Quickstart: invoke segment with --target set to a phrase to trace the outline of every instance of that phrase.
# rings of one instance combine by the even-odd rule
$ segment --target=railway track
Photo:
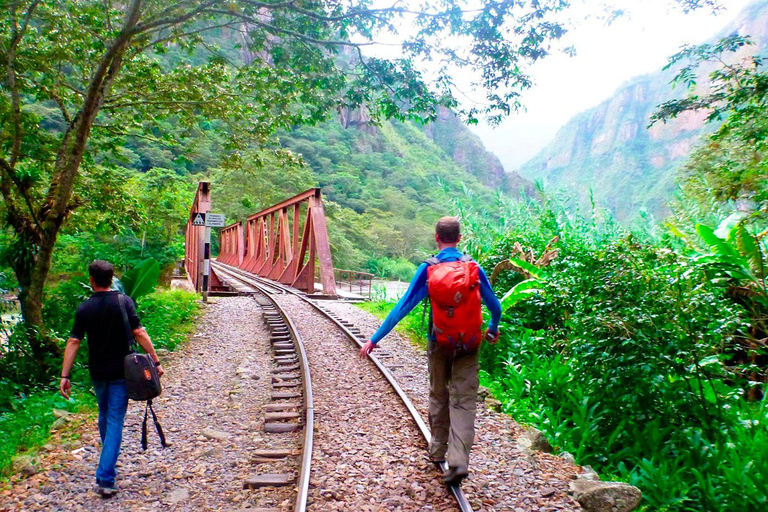
[[[294,338],[297,349],[305,349],[300,333],[285,310],[281,308],[281,303],[301,304],[309,307],[314,314],[319,315],[347,340],[347,345],[350,340],[358,347],[362,347],[365,341],[355,327],[324,308],[314,300],[300,292],[246,272],[234,267],[216,262],[212,262],[213,267],[227,285],[243,293],[250,294],[260,294],[274,306],[275,312],[266,311],[268,320],[279,316],[286,321],[289,330],[295,334]],[[378,369],[381,376],[386,382],[410,415],[412,423],[424,441],[429,442],[431,435],[429,429],[421,415],[392,375],[378,357],[374,355],[370,358]],[[303,511],[310,499],[306,494],[309,488],[310,479],[311,447],[317,446],[311,435],[312,429],[306,428],[305,435],[301,475],[307,474],[306,478],[299,477],[298,495],[295,510]],[[452,486],[450,490],[457,506],[463,512],[474,510],[459,486]],[[309,384],[310,393],[307,395],[305,386],[305,397],[309,396],[309,403],[312,404],[312,384],[307,370],[304,381]],[[307,425],[316,411],[310,407],[307,411]],[[317,474],[312,480],[313,485],[324,486]],[[352,360],[356,355],[343,356],[345,361]],[[301,357],[308,361],[306,352],[302,352]],[[328,451],[326,446],[324,453],[337,453],[333,450]],[[418,450],[424,454],[423,446],[419,446]],[[321,344],[315,344],[315,349],[320,348]],[[443,462],[441,469],[448,469]],[[386,358],[386,353],[382,351],[381,356]],[[339,498],[329,491],[334,499]],[[332,414],[339,411],[326,411]],[[314,319],[310,323],[317,324]],[[302,501],[301,493],[305,493]]]
[[[310,369],[301,335],[289,316],[266,287],[262,286],[245,291],[253,294],[263,313],[265,323],[270,333],[270,342],[273,348],[275,368],[272,373],[273,390],[272,395],[273,403],[267,406],[265,413],[264,431],[268,433],[279,433],[293,431],[298,428],[303,428],[304,432],[301,453],[300,468],[296,486],[295,511],[302,511],[306,510],[311,468],[314,424],[314,411],[312,385]],[[269,475],[274,477],[277,485],[291,480],[289,476],[283,479],[281,475]],[[294,423],[293,419],[303,418],[303,422]],[[270,482],[268,478],[262,480],[259,485]],[[300,386],[303,392],[299,393],[294,390]],[[302,400],[297,402],[290,400]]]

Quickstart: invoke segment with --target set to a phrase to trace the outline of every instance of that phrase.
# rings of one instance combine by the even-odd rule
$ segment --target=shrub
[[[392,259],[384,257],[376,260],[370,260],[367,266],[369,271],[379,276],[384,279],[388,279],[402,281],[410,281],[413,277],[417,269],[416,265],[405,259]]]
[[[195,293],[179,289],[173,290],[159,290],[140,298],[137,305],[137,311],[156,348],[162,348],[173,350],[179,345],[194,328],[194,321],[199,311],[198,297]]]
[[[51,411],[55,408],[75,412],[94,409],[95,405],[95,398],[87,390],[91,385],[81,386],[73,382],[73,393],[71,401],[65,401],[57,391],[39,392],[29,396],[23,395],[13,398],[8,404],[9,410],[0,414],[0,430],[3,434],[0,438],[0,475],[5,474],[10,466],[13,458],[17,453],[32,449],[45,443],[49,436],[49,429],[56,419]]]

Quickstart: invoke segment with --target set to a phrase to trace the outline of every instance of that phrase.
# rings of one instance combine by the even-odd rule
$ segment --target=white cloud
[[[495,129],[484,123],[472,129],[483,139],[487,148],[498,155],[507,170],[514,170],[531,158],[550,141],[558,129],[574,115],[595,105],[606,99],[624,82],[633,77],[660,69],[666,62],[667,57],[675,53],[683,44],[703,42],[725,27],[750,0],[728,0],[723,2],[725,9],[716,16],[705,9],[686,15],[670,7],[671,0],[618,0],[613,2],[626,10],[628,14],[608,26],[602,21],[595,19],[586,20],[573,27],[566,37],[565,46],[573,44],[577,51],[577,56],[554,55],[537,64],[533,70],[535,86],[522,98],[528,112],[513,115]],[[595,10],[599,0],[585,0],[584,5],[570,12],[573,18],[583,17],[591,9]]]

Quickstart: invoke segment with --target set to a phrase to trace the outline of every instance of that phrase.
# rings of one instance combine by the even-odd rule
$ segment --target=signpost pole
[[[210,277],[210,251],[211,231],[211,227],[206,225],[205,227],[204,244],[204,260],[203,273],[202,296],[203,302],[207,303],[208,301]]]

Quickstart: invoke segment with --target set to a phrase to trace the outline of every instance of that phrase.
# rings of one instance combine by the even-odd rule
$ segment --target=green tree
[[[45,334],[41,312],[44,285],[50,269],[55,242],[64,222],[86,201],[81,185],[108,154],[118,157],[128,136],[169,142],[165,126],[172,125],[176,134],[193,133],[214,119],[228,135],[227,148],[234,153],[247,145],[265,145],[277,128],[321,120],[337,107],[354,108],[365,103],[374,117],[433,117],[438,105],[454,106],[451,71],[441,67],[435,88],[427,87],[418,61],[451,59],[459,66],[482,70],[477,84],[487,91],[488,106],[465,111],[471,119],[482,111],[498,116],[515,107],[519,91],[529,83],[522,64],[546,56],[550,42],[564,32],[550,17],[568,5],[565,1],[516,2],[489,0],[477,7],[458,0],[410,7],[375,8],[367,2],[265,2],[250,0],[131,0],[127,2],[96,0],[0,0],[0,191],[3,195],[5,220],[16,235],[7,253],[19,284],[21,306],[36,358],[59,349]],[[404,56],[390,60],[363,56],[362,49],[405,22],[414,28],[407,36],[399,36]],[[227,57],[226,49],[205,47],[205,34],[227,29],[238,42],[229,51],[241,51],[248,64],[238,65]],[[169,62],[159,58],[170,51],[176,52]]]
[[[59,349],[45,334],[42,315],[43,293],[59,231],[77,209],[89,201],[82,184],[97,177],[109,179],[111,162],[137,157],[125,151],[126,140],[139,138],[166,144],[210,128],[226,134],[224,158],[246,147],[267,145],[276,129],[324,119],[336,108],[355,108],[364,104],[374,118],[435,118],[438,106],[456,107],[454,77],[463,67],[477,70],[474,87],[485,92],[485,104],[459,110],[472,123],[483,113],[495,120],[519,107],[520,91],[530,85],[525,65],[548,55],[551,43],[565,33],[556,16],[569,5],[569,0],[484,0],[480,3],[458,0],[378,7],[365,0],[338,2],[294,2],[247,0],[0,0],[0,192],[4,200],[4,220],[16,236],[5,253],[19,283],[21,308],[36,358]],[[392,60],[363,55],[363,49],[385,38],[399,45],[403,55]],[[143,155],[142,164],[148,168],[147,159],[167,168],[171,153],[156,147]],[[226,48],[206,44],[206,35],[226,30],[233,44]],[[699,0],[676,0],[694,8]],[[237,52],[247,64],[231,58]],[[428,87],[426,73],[435,78]]]
[[[753,44],[748,36],[732,35],[712,44],[686,47],[671,58],[667,67],[681,65],[673,83],[686,85],[690,93],[685,98],[669,101],[661,105],[651,121],[664,122],[688,111],[706,111],[708,123],[716,124],[717,128],[693,154],[679,175],[684,201],[692,201],[699,205],[701,213],[706,214],[727,204],[738,204],[739,209],[752,215],[754,219],[764,218],[768,212],[768,167],[765,162],[768,151],[768,74],[759,55],[755,55],[747,59],[736,59],[733,55]],[[715,67],[708,75],[708,87],[698,85],[700,70]],[[677,208],[681,213],[685,204],[680,204]]]

